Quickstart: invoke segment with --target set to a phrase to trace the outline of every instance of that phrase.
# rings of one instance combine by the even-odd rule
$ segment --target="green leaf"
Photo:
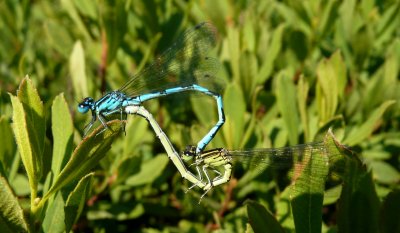
[[[26,76],[22,81],[19,87],[18,93],[17,95],[19,99],[23,104],[26,115],[28,131],[30,137],[30,141],[34,150],[34,160],[37,171],[40,179],[40,174],[42,167],[42,155],[44,150],[44,146],[45,134],[46,130],[44,107],[37,90],[28,76]]]
[[[250,53],[244,53],[240,58],[240,72],[241,70],[240,79],[240,85],[245,96],[247,97],[246,100],[247,104],[251,99],[256,86],[256,79],[253,78],[257,75],[257,60],[254,54]]]
[[[340,5],[341,1],[331,0],[330,2],[329,0],[323,10],[322,17],[318,26],[319,33],[317,34],[322,38],[324,37],[331,31],[335,28],[335,24],[338,16],[338,9]]]
[[[282,43],[282,36],[284,31],[286,27],[286,24],[280,24],[275,30],[273,33],[272,39],[269,45],[268,51],[268,55],[265,60],[260,69],[256,78],[258,84],[263,84],[270,76],[272,72],[274,67],[274,63],[277,57],[281,51]]]
[[[255,233],[264,233],[268,228],[268,232],[275,232],[273,233],[281,232],[285,232],[284,230],[274,216],[266,209],[261,205],[256,202],[252,201],[246,201],[247,213],[249,221],[250,224]]]
[[[109,129],[101,133],[99,133],[103,128],[102,124],[88,136],[83,140],[81,142],[74,151],[70,159],[66,165],[55,180],[55,181],[49,190],[44,196],[42,200],[42,204],[59,190],[71,182],[80,178],[88,173],[92,168],[96,166],[101,159],[105,156],[107,151],[111,148],[111,145],[113,141],[118,135],[121,129],[121,121],[117,120],[107,122]]]
[[[93,19],[93,20],[97,20],[98,15],[98,5],[94,2],[88,1],[84,1],[74,0],[73,2],[77,10],[84,15],[89,17]]]
[[[234,80],[238,81],[240,77],[240,72],[239,68],[240,66],[239,62],[240,58],[240,44],[239,39],[240,41],[239,30],[236,28],[232,27],[228,27],[227,44],[228,42],[229,55],[230,63],[233,75],[233,80]]]
[[[26,196],[30,194],[30,187],[28,178],[24,175],[20,174],[16,174],[16,175],[13,180],[10,180],[10,184],[13,189],[15,194],[18,196]]]
[[[65,202],[63,198],[62,192],[58,192],[54,199],[51,203],[47,208],[44,219],[42,224],[43,232],[46,233],[61,233],[65,231],[65,214],[64,210]]]
[[[23,211],[18,202],[17,198],[13,194],[5,178],[5,177],[0,176],[0,210],[1,208],[0,215],[0,232],[5,233],[24,232],[28,232],[27,225],[24,219],[23,215]]]
[[[366,167],[357,159],[351,158],[353,159],[347,159],[346,164],[346,172],[343,177],[344,181],[342,192],[338,205],[338,232],[365,233],[373,233],[378,232],[379,199],[375,190],[375,185],[372,178],[371,173],[366,171]]]
[[[356,17],[357,15],[355,11],[357,1],[355,0],[347,0],[349,1],[345,1],[341,4],[340,11],[340,23],[342,28],[343,28],[341,32],[339,33],[343,33],[343,36],[345,40],[350,40],[351,38],[354,34],[354,29],[356,28],[353,23],[354,22],[356,21]]]
[[[339,163],[344,161],[345,157],[342,155],[344,148],[335,138],[330,129],[325,137],[323,143],[324,151],[319,148],[314,148],[311,150],[303,151],[299,154],[292,154],[297,157],[297,161],[294,161],[292,184],[289,188],[291,189],[291,202],[296,232],[320,232],[322,227],[322,214],[321,216],[325,186],[325,182],[327,181],[328,175],[339,171],[334,171],[333,167]]]
[[[395,190],[388,194],[384,200],[380,213],[380,232],[383,233],[391,233],[396,232],[396,233],[400,232],[400,221],[399,223],[400,215],[400,210],[399,212],[398,208],[400,205],[400,190]]]
[[[81,41],[77,41],[74,46],[71,54],[69,60],[69,72],[70,72],[73,84],[74,90],[78,99],[82,99],[88,96],[87,77],[86,78],[85,67],[86,67],[85,63],[85,59],[84,52]]]
[[[384,11],[382,16],[380,18],[378,24],[376,28],[376,36],[377,36],[374,41],[374,47],[381,49],[382,46],[386,46],[385,43],[386,43],[393,38],[393,34],[395,34],[395,31],[398,30],[399,20],[399,15],[400,5],[398,1],[397,4],[392,4],[388,9]]]
[[[383,114],[387,109],[389,107],[395,103],[396,101],[392,100],[388,100],[383,103],[374,111],[371,114],[368,118],[362,125],[353,127],[344,140],[344,144],[350,145],[354,145],[358,144],[363,141],[371,135],[374,130],[381,120]]]
[[[12,162],[14,158],[16,148],[15,143],[13,136],[11,125],[5,117],[0,117],[0,136],[1,140],[0,147],[0,162],[6,173],[8,173],[11,168]]]
[[[37,92],[29,78],[27,77],[21,82],[18,94],[18,98],[10,94],[10,98],[13,106],[13,130],[21,157],[27,173],[31,190],[31,202],[36,198],[38,182],[40,178],[40,173],[42,169],[42,155],[44,147],[45,125],[43,105]]]
[[[306,22],[306,21],[302,19],[301,15],[296,12],[295,9],[290,6],[283,3],[278,2],[274,3],[277,14],[280,14],[284,19],[285,17],[285,23],[289,26],[300,30],[309,37],[312,36],[313,31],[310,24]]]
[[[127,12],[125,9],[125,1],[112,1],[106,0],[108,1],[104,1],[105,5],[102,12],[101,16],[107,39],[107,64],[111,63],[115,57],[118,49],[127,31]]]
[[[245,103],[244,99],[243,94],[240,88],[236,83],[232,83],[226,88],[224,97],[226,121],[223,127],[222,126],[227,147],[230,148],[237,148],[241,146],[242,138],[245,129],[243,112],[245,112]]]
[[[69,111],[68,105],[65,100],[63,94],[60,94],[54,99],[52,107],[52,130],[54,142],[53,150],[52,165],[52,171],[54,176],[57,177],[61,169],[66,163],[72,151],[73,135],[73,125],[71,117]]]
[[[90,210],[87,214],[87,218],[92,221],[97,220],[103,221],[106,219],[115,219],[119,221],[124,221],[132,219],[136,219],[141,216],[145,214],[146,207],[150,208],[155,206],[147,207],[142,203],[134,201],[131,201],[126,203],[115,203],[107,202],[100,205],[98,210]]]
[[[143,118],[139,117],[134,117],[133,119],[129,119],[125,129],[126,131],[126,137],[124,141],[123,154],[122,152],[123,158],[125,158],[131,156],[132,154],[136,154],[144,143],[151,143],[154,139],[155,141],[154,136],[150,130],[148,130],[148,122],[143,120]],[[140,132],[142,133],[137,133]]]
[[[278,75],[277,87],[276,91],[277,101],[278,106],[283,119],[285,123],[289,138],[290,145],[294,145],[298,144],[299,124],[299,116],[297,107],[296,102],[297,104],[297,98],[295,85],[293,83],[286,73],[282,72]]]
[[[55,21],[48,21],[43,23],[46,31],[48,41],[47,42],[49,47],[54,49],[64,57],[68,57],[71,48],[73,44],[73,41],[72,36],[65,27],[60,27],[60,25]]]
[[[121,183],[124,183],[130,175],[139,173],[142,160],[142,156],[132,156],[134,157],[129,157],[121,161],[115,172],[117,173],[117,179],[118,180],[114,181],[113,185],[117,185]]]
[[[388,163],[381,161],[373,161],[369,164],[373,172],[374,178],[377,181],[381,183],[390,185],[391,184],[396,184],[400,182],[400,175],[398,171],[390,165]]]
[[[360,160],[355,153],[347,149],[345,150],[341,150],[344,156],[343,171],[341,178],[343,182],[341,195],[338,204],[338,232],[378,232],[378,214],[379,202],[371,174],[370,172],[367,172],[366,167]]]
[[[73,20],[74,24],[74,25],[80,32],[84,37],[86,40],[90,41],[91,37],[89,32],[79,14],[77,11],[77,7],[74,5],[74,1],[65,0],[61,0],[61,4],[62,6],[68,14],[71,19]]]
[[[126,184],[130,186],[138,186],[151,183],[161,175],[169,161],[168,156],[157,156],[146,162],[141,166],[141,168],[140,172],[131,176],[126,180]]]
[[[341,56],[339,52],[337,52],[332,55],[330,59],[324,60],[319,63],[317,69],[318,82],[317,91],[317,96],[320,124],[324,124],[329,121],[335,114],[338,105],[339,97],[343,96],[344,89],[346,82],[346,70],[345,65]]]
[[[70,232],[74,223],[79,219],[80,214],[81,214],[86,201],[89,196],[92,182],[94,173],[89,173],[89,174],[83,177],[79,182],[75,188],[69,195],[64,208],[65,210],[65,218],[66,232]]]
[[[193,108],[193,110],[199,120],[200,123],[205,126],[211,125],[212,122],[216,122],[217,116],[218,116],[217,109],[214,99],[204,97],[202,98],[197,97],[193,97],[191,98],[190,98]],[[212,111],[204,111],[204,109],[209,109],[211,105],[212,106],[216,106],[213,108],[216,110]]]
[[[322,217],[321,215],[325,182],[328,172],[328,167],[323,159],[315,159],[319,157],[323,158],[324,154],[309,152],[309,154],[305,156],[304,161],[299,161],[299,163],[306,163],[306,165],[299,164],[295,165],[294,172],[295,181],[293,183],[289,188],[291,189],[291,202],[295,225],[296,227],[296,232],[319,232],[322,226]]]
[[[304,133],[305,141],[311,141],[310,130],[309,121],[307,111],[307,102],[309,91],[309,85],[307,81],[306,83],[304,76],[301,76],[298,83],[296,93],[297,91],[297,101],[299,109],[300,118]]]
[[[399,87],[399,83],[396,83],[398,79],[398,72],[400,65],[399,61],[399,57],[395,53],[395,43],[388,48],[388,54],[384,58],[385,62],[384,63],[379,70],[369,77],[369,79],[364,90],[363,99],[362,99],[364,107],[363,111],[368,113],[372,111],[375,107],[379,105],[383,102],[389,99],[395,99],[398,92]]]

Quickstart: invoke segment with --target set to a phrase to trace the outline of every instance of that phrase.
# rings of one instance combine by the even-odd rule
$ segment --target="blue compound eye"
[[[85,113],[89,111],[93,105],[94,104],[94,100],[92,98],[88,97],[86,98],[82,101],[82,102],[78,104],[78,111],[81,113]]]
[[[89,106],[84,104],[79,104],[78,106],[78,110],[80,113],[84,113],[88,112],[89,108]]]

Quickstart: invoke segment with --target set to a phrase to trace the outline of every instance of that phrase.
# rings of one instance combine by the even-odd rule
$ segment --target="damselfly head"
[[[182,153],[181,155],[182,159],[186,160],[190,160],[194,158],[196,155],[196,146],[190,145],[188,145]]]
[[[89,97],[86,97],[83,101],[78,104],[78,111],[81,113],[85,113],[89,111],[89,109],[91,109],[94,104],[94,102],[93,98]]]

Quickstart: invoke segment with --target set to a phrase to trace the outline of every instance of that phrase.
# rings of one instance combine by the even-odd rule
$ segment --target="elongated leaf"
[[[79,182],[75,188],[69,195],[64,209],[65,209],[65,220],[66,232],[70,232],[71,229],[73,225],[78,219],[80,215],[81,214],[86,201],[90,193],[90,191],[93,175],[95,173],[89,173],[89,174],[83,177]]]
[[[58,23],[55,21],[48,21],[43,23],[45,27],[48,41],[45,42],[47,42],[49,47],[56,50],[58,53],[67,58],[70,52],[70,48],[72,47],[74,40],[73,42],[72,36],[65,27],[60,27]]]
[[[109,129],[99,134],[98,133],[103,130],[103,126],[101,125],[95,130],[78,145],[70,159],[58,176],[48,192],[45,195],[42,200],[43,202],[45,201],[63,187],[68,184],[72,181],[79,179],[90,171],[94,167],[98,164],[98,163],[106,154],[106,153],[110,148],[113,141],[117,136],[121,129],[121,121],[117,120],[114,120],[107,123]]]
[[[0,117],[0,136],[1,140],[0,147],[0,162],[2,165],[6,173],[10,170],[12,162],[14,158],[16,147],[13,136],[11,125],[6,118],[2,117]]]
[[[264,233],[268,229],[269,232],[273,232],[276,233],[281,232],[285,232],[284,230],[274,216],[266,209],[261,205],[256,202],[252,201],[247,201],[246,203],[247,209],[247,213],[249,220],[249,222],[251,226],[255,233]]]
[[[61,4],[66,11],[74,22],[74,24],[80,31],[84,36],[86,40],[90,40],[91,38],[90,34],[79,14],[77,11],[77,7],[74,5],[74,1],[62,0],[61,0]]]
[[[376,38],[374,41],[376,49],[377,48],[379,48],[392,38],[393,33],[398,29],[399,17],[399,13],[400,5],[398,1],[396,4],[392,4],[384,13],[380,19],[379,24],[378,22],[377,29]]]
[[[378,224],[379,202],[373,181],[371,173],[366,171],[366,167],[362,165],[360,161],[355,159],[348,159],[346,162],[346,172],[343,177],[344,183],[341,196],[339,200],[338,209],[338,232],[350,233],[356,233],[360,232],[367,233],[371,232],[372,233],[378,232]]]
[[[21,156],[25,169],[27,173],[31,190],[34,194],[37,192],[38,178],[37,171],[34,160],[33,155],[34,154],[32,146],[29,140],[29,136],[27,126],[27,121],[23,106],[17,97],[10,95],[10,97],[13,107],[13,129],[16,140],[18,147],[19,152]]]
[[[5,233],[24,232],[28,232],[26,223],[23,216],[23,211],[18,202],[17,198],[13,194],[5,178],[0,175],[0,210],[1,208],[0,215],[0,232]]]
[[[44,150],[45,128],[44,108],[39,96],[29,77],[25,77],[20,85],[18,93],[18,98],[10,94],[11,101],[13,106],[13,129],[22,160],[26,169],[31,189],[31,195],[32,201],[36,196],[38,180],[40,179],[42,167],[43,166],[42,155]]]
[[[362,125],[358,127],[356,126],[351,130],[347,136],[344,141],[344,143],[350,145],[354,145],[359,143],[366,139],[372,133],[376,126],[379,122],[380,121],[383,114],[387,109],[389,107],[395,103],[396,101],[392,100],[388,100],[381,104],[368,118]]]
[[[42,156],[44,149],[45,131],[45,116],[43,103],[40,98],[38,93],[31,80],[26,76],[20,84],[17,96],[18,96],[19,100],[23,103],[24,109],[26,113],[27,125],[29,135],[29,139],[32,146],[34,152],[33,157],[34,165],[40,179],[40,174],[42,167]]]
[[[240,72],[241,70],[240,79],[240,84],[243,93],[246,98],[246,102],[248,103],[250,102],[253,95],[254,90],[256,86],[256,82],[257,80],[253,78],[257,75],[257,60],[256,58],[253,54],[249,53],[244,53],[240,58]]]
[[[334,115],[336,111],[338,105],[339,97],[343,95],[346,79],[346,69],[339,52],[336,52],[330,59],[320,62],[317,69],[318,80],[317,95],[318,107],[320,120],[320,124],[324,124],[330,120]]]
[[[73,2],[76,8],[81,14],[89,17],[95,20],[97,20],[98,14],[97,16],[98,5],[94,2],[88,1],[84,1],[74,0]]]
[[[334,170],[334,165],[337,165],[339,162],[343,163],[346,159],[343,150],[347,149],[336,140],[331,130],[329,130],[324,139],[324,146],[328,150],[314,150],[307,152],[309,154],[303,154],[299,164],[295,164],[292,184],[289,188],[291,189],[291,201],[293,214],[296,230],[297,233],[308,232],[320,232],[322,228],[322,217],[321,215],[325,188],[325,184],[329,175],[338,173],[339,175],[343,175],[343,166],[336,166],[342,168]]]
[[[308,232],[320,232],[322,227],[322,218],[321,214],[323,201],[323,197],[326,177],[327,177],[329,169],[322,159],[313,159],[320,156],[326,156],[326,155],[314,153],[306,156],[310,158],[305,161],[308,165],[306,167],[299,169],[295,168],[296,177],[298,172],[300,172],[294,183],[290,189],[292,189],[291,194],[291,200],[292,208],[296,230],[297,233]],[[324,172],[321,168],[325,168]]]
[[[364,111],[367,112],[371,112],[375,107],[379,105],[386,100],[391,99],[395,99],[398,92],[399,86],[397,82],[398,78],[398,72],[400,65],[399,61],[399,57],[395,55],[395,44],[388,48],[388,53],[385,57],[385,62],[383,66],[373,75],[369,78],[369,82],[366,83],[365,94],[364,93],[365,98],[363,100],[365,108]]]
[[[103,9],[101,17],[102,17],[103,22],[107,39],[107,46],[108,50],[107,59],[107,64],[111,63],[115,57],[118,49],[127,31],[127,13],[125,7],[125,1],[119,1],[103,1],[107,4]]]
[[[258,84],[262,84],[268,79],[272,72],[274,67],[273,64],[279,54],[281,50],[282,44],[282,36],[284,31],[286,27],[286,24],[282,24],[273,32],[273,36],[268,49],[268,55],[260,68],[259,72],[256,78]]]
[[[334,24],[336,21],[338,14],[338,10],[340,3],[340,1],[328,1],[325,7],[324,8],[321,21],[318,28],[320,37],[323,37],[334,28]]]
[[[400,222],[398,221],[400,218],[400,211],[398,211],[398,207],[400,206],[400,190],[395,190],[390,193],[387,196],[384,200],[381,210],[380,215],[380,232],[385,233],[400,232]]]
[[[167,164],[168,164],[169,160],[167,156],[157,156],[152,159],[144,163],[141,168],[140,172],[130,177],[126,180],[126,184],[130,186],[137,186],[151,183],[162,174],[163,171]]]
[[[281,73],[278,77],[277,88],[276,92],[277,98],[277,103],[285,123],[286,128],[288,133],[290,144],[294,145],[298,144],[299,120],[298,110],[296,105],[297,101],[296,89],[291,79],[285,74]]]
[[[241,145],[242,137],[244,133],[244,118],[243,114],[245,111],[245,107],[244,98],[241,90],[238,85],[235,83],[227,86],[224,97],[225,97],[225,102],[224,100],[225,106],[226,122],[223,128],[224,135],[226,142],[228,148],[237,148]]]
[[[218,114],[216,105],[211,101],[214,99],[208,98],[196,98],[194,97],[190,99],[193,107],[193,111],[194,111],[201,124],[205,126],[211,125],[214,122],[216,122]],[[204,109],[207,109],[211,107],[209,106],[215,106],[215,111],[204,111]]]
[[[369,163],[370,167],[372,170],[374,175],[374,179],[380,183],[383,184],[394,185],[400,182],[400,173],[393,167],[387,163],[382,161],[373,161]]]
[[[48,207],[42,224],[43,232],[46,233],[60,233],[65,232],[65,214],[64,210],[65,202],[63,198],[62,192],[58,192],[54,199]]]
[[[88,94],[87,80],[85,70],[86,64],[85,66],[85,61],[84,52],[81,41],[77,41],[74,46],[71,54],[69,60],[69,69],[71,76],[75,93],[76,93],[76,97],[79,99],[85,98]]]
[[[309,84],[304,80],[306,79],[302,76],[301,76],[298,83],[297,88],[297,102],[299,109],[299,113],[304,133],[305,139],[307,141],[311,141],[310,134],[309,121],[308,119],[309,117],[307,113],[307,109],[306,107],[309,89]]]
[[[124,203],[112,204],[108,202],[101,205],[101,209],[97,210],[92,210],[87,213],[87,218],[92,221],[96,220],[113,219],[120,221],[124,221],[137,218],[145,214],[145,210],[154,208],[154,206],[145,206],[145,204],[135,201],[131,201]],[[159,210],[160,206],[156,206],[158,207],[154,209],[157,213],[159,211],[164,213],[169,216],[171,216],[171,211],[165,211]]]
[[[52,170],[54,177],[57,177],[61,169],[67,162],[72,151],[73,125],[71,117],[69,113],[69,109],[62,93],[54,99],[52,107],[52,130],[54,142],[53,150],[52,165]]]
[[[229,27],[228,30],[227,42],[229,47],[229,55],[233,76],[233,80],[234,80],[238,81],[240,77],[240,73],[239,69],[240,65],[239,63],[240,55],[240,46],[239,39],[240,41],[239,32],[237,28]]]

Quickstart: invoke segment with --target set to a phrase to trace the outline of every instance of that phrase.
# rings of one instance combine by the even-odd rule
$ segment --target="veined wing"
[[[151,64],[142,71],[132,77],[126,84],[121,87],[118,91],[122,92],[129,96],[136,96],[152,92],[159,91],[178,86],[186,86],[192,84],[199,84],[202,82],[213,82],[213,76],[219,67],[218,60],[206,56],[210,49],[216,45],[216,29],[210,23],[204,22],[187,31],[177,39],[177,41]]]
[[[311,187],[315,184],[322,184],[330,177],[339,180],[345,170],[344,157],[334,143],[324,142],[313,142],[289,147],[265,149],[243,150],[234,150],[228,151],[228,155],[233,163],[238,162],[244,164],[249,170],[253,170],[257,174],[268,168],[275,170],[282,170],[291,171],[291,178],[293,186],[293,191],[298,192],[304,187],[299,187],[300,183],[304,184],[303,180],[307,180],[309,187],[305,188]]]

